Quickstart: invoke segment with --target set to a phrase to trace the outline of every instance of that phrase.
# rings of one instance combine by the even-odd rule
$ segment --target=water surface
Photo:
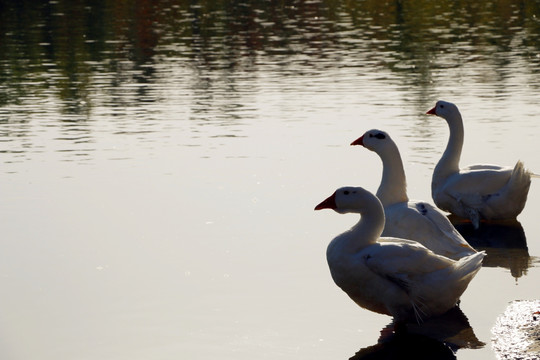
[[[534,171],[540,172],[537,148],[540,89],[540,2],[492,1],[484,4],[371,1],[345,3],[334,1],[254,2],[144,1],[75,3],[63,0],[4,4],[0,9],[0,187],[3,234],[0,255],[0,353],[4,359],[161,359],[348,358],[371,351],[392,319],[358,308],[331,281],[325,259],[326,243],[358,219],[329,212],[313,212],[313,207],[341,185],[358,185],[375,191],[381,178],[381,162],[371,151],[347,145],[371,127],[388,131],[400,147],[408,178],[409,196],[430,201],[430,177],[449,133],[443,120],[423,114],[440,98],[457,103],[464,115],[466,136],[462,164],[482,162],[512,165],[520,158]],[[460,227],[472,244],[489,252],[484,266],[462,298],[461,309],[470,326],[454,345],[411,337],[409,343],[460,359],[494,359],[491,328],[512,301],[539,299],[540,184],[534,179],[526,207],[514,227],[489,227],[479,232]],[[383,349],[400,349],[392,343]]]

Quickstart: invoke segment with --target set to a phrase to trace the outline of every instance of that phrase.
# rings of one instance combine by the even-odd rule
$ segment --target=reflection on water
[[[187,146],[200,146],[199,139],[211,137],[244,138],[248,125],[284,117],[291,121],[313,121],[311,115],[330,110],[339,117],[339,109],[369,103],[375,105],[388,104],[389,90],[405,100],[405,104],[391,104],[412,113],[423,113],[435,87],[457,90],[466,83],[471,96],[491,96],[498,100],[518,95],[522,102],[537,104],[534,93],[540,86],[540,23],[536,17],[540,10],[539,2],[500,1],[456,6],[453,1],[370,1],[348,2],[325,0],[280,2],[266,1],[189,1],[185,0],[139,1],[22,1],[4,3],[0,15],[0,152],[8,162],[22,162],[46,151],[61,152],[64,160],[85,163],[93,159],[97,150],[110,150],[100,139],[104,136],[129,137],[146,144],[159,143],[173,130],[186,136],[181,142]],[[417,161],[427,162],[431,155],[433,130],[420,121],[412,130]],[[110,156],[123,159],[126,155]]]
[[[429,360],[433,359],[450,360],[457,358],[451,349],[443,343],[422,335],[412,334],[401,334],[394,336],[386,342],[381,343],[362,349],[355,354],[350,360],[364,360],[411,359],[422,359]]]
[[[346,2],[327,0],[281,2],[259,1],[248,3],[241,1],[188,1],[184,0],[101,2],[41,1],[24,0],[5,4],[0,14],[3,31],[0,35],[0,83],[3,89],[0,99],[0,118],[12,122],[26,122],[32,114],[61,113],[60,121],[81,121],[99,115],[116,116],[146,116],[160,118],[153,105],[171,95],[170,91],[180,86],[174,97],[189,109],[184,115],[198,121],[209,121],[215,117],[228,121],[249,111],[239,95],[269,90],[256,85],[262,73],[267,85],[285,93],[301,86],[327,81],[326,73],[330,71],[336,81],[343,77],[374,78],[394,83],[422,107],[434,81],[444,81],[444,71],[468,64],[472,73],[455,73],[457,82],[464,78],[484,83],[495,82],[502,97],[514,86],[510,78],[519,78],[521,85],[538,90],[540,83],[534,75],[540,73],[540,22],[535,18],[540,12],[539,2],[492,2],[492,6],[471,3],[463,7],[455,6],[453,1],[428,2],[373,1]]]
[[[220,126],[222,131],[211,136],[242,136],[240,126],[261,118],[261,104],[285,110],[302,106],[294,102],[300,92],[309,97],[328,92],[340,101],[353,103],[370,95],[372,103],[383,103],[388,96],[364,85],[374,81],[401,92],[414,109],[423,110],[435,83],[454,88],[465,81],[478,84],[478,95],[485,96],[487,89],[496,89],[496,99],[517,93],[527,101],[540,86],[540,23],[536,17],[540,10],[539,2],[491,2],[492,6],[471,3],[459,8],[453,1],[428,2],[374,1],[346,2],[327,0],[281,2],[265,1],[197,1],[175,0],[151,1],[34,1],[25,0],[3,4],[0,19],[0,150],[9,161],[21,161],[46,148],[35,139],[50,136],[54,145],[51,150],[72,155],[71,160],[91,159],[93,151],[100,146],[98,133],[133,136],[142,141],[159,141],[164,129],[178,128],[196,138],[201,136],[200,126]],[[318,107],[328,107],[328,103],[316,101],[305,110],[316,114]],[[428,137],[424,126],[419,126],[420,138]],[[449,69],[458,69],[450,80],[447,75]],[[300,110],[290,120],[299,120]],[[416,150],[425,151],[419,142]]]
[[[457,306],[439,317],[429,319],[420,324],[407,324],[407,330],[396,332],[392,323],[382,330],[377,344],[360,350],[350,359],[405,359],[409,358],[420,359],[455,359],[455,351],[465,348],[474,349],[483,347],[485,344],[478,339],[470,325],[468,319]]]
[[[517,279],[527,273],[527,269],[533,265],[534,258],[529,255],[525,233],[523,228],[519,221],[514,221],[486,223],[482,223],[479,229],[475,229],[470,222],[459,222],[455,217],[451,217],[456,228],[462,235],[475,249],[486,251],[487,255],[483,263],[483,267],[502,267],[510,270],[512,276]]]

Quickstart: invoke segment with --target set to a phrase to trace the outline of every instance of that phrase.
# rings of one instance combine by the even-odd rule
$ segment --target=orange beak
[[[362,134],[362,136],[351,143],[350,145],[360,145],[364,146],[363,141],[364,134],[363,136]]]
[[[314,210],[329,209],[334,209],[334,211],[337,207],[335,200],[335,193],[333,194],[322,202],[316,206]]]

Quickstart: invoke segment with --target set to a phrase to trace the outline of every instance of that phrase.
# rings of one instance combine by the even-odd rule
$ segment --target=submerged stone
[[[502,315],[498,317],[496,322],[492,330],[494,336],[492,340],[493,348],[499,359],[509,359],[536,360],[540,358],[540,300],[524,300],[522,301],[514,301],[510,304]]]

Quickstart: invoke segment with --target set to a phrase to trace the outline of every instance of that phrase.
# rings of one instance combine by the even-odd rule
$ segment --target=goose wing
[[[485,197],[495,194],[503,188],[508,182],[512,173],[512,168],[486,169],[469,169],[463,169],[457,174],[450,176],[444,184],[444,191],[458,201],[466,204],[471,207],[478,207],[485,201]]]
[[[476,252],[455,228],[444,213],[432,204],[424,202],[417,202],[413,204],[419,213],[420,212],[425,218],[428,221],[445,235],[446,239],[442,239],[450,246],[455,244],[463,250],[469,250],[472,252]]]
[[[451,259],[437,255],[417,242],[403,239],[387,238],[380,238],[377,246],[371,246],[364,251],[362,255],[364,257],[366,266],[372,271],[380,276],[392,281],[404,289],[411,289],[414,285],[421,277],[450,266],[455,262]]]
[[[466,241],[453,226],[444,213],[433,205],[426,202],[412,200],[406,203],[398,203],[385,208],[386,222],[385,229],[382,236],[393,236],[417,241],[434,252],[455,259],[459,258],[466,254],[474,253],[475,251]]]

